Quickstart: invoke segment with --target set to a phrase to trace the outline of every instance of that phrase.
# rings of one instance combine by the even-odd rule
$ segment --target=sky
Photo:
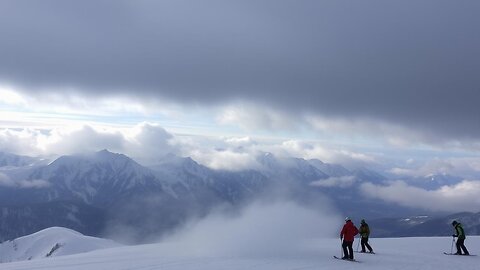
[[[480,75],[480,35],[478,31],[480,2],[465,0],[380,1],[375,0],[353,1],[269,0],[139,1],[51,1],[1,0],[0,8],[0,150],[26,155],[57,155],[104,149],[125,153],[139,160],[151,161],[167,153],[189,156],[210,168],[238,170],[255,166],[254,153],[267,152],[305,158],[315,158],[352,167],[369,166],[397,176],[419,176],[438,173],[460,175],[470,180],[480,180]]]

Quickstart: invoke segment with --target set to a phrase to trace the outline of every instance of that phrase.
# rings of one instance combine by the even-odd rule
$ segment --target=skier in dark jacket
[[[368,241],[370,233],[369,225],[366,223],[364,219],[361,220],[361,225],[359,229],[359,231],[361,238],[361,245],[362,249],[361,252],[364,253],[366,252],[366,249],[367,247],[370,253],[374,253],[372,248],[369,244]]]
[[[345,220],[346,222],[342,229],[340,233],[340,238],[343,239],[342,246],[344,254],[345,255],[341,258],[344,259],[354,260],[353,251],[353,246],[354,238],[358,233],[358,229],[355,227],[350,218],[347,217]]]
[[[452,223],[452,225],[455,229],[456,234],[452,235],[453,237],[457,237],[456,245],[457,251],[455,254],[456,255],[462,255],[462,249],[464,253],[463,255],[469,255],[469,253],[467,249],[464,244],[464,242],[466,238],[464,230],[461,224],[461,223],[458,222],[454,220]]]

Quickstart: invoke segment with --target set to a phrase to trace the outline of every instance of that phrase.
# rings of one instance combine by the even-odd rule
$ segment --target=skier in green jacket
[[[359,231],[361,238],[361,244],[362,248],[361,252],[364,253],[366,252],[366,249],[367,247],[370,253],[374,253],[372,248],[368,243],[369,236],[370,234],[370,230],[368,225],[363,218],[361,221],[361,225],[359,229]]]
[[[456,245],[457,251],[455,254],[455,255],[469,255],[469,253],[467,249],[464,244],[465,239],[466,239],[464,230],[461,224],[455,220],[452,223],[452,225],[455,229],[456,234],[451,235],[454,237],[457,237]],[[464,253],[462,254],[462,249]]]

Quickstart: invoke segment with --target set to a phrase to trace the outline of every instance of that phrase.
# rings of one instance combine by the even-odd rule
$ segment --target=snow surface
[[[110,240],[87,236],[70,229],[59,227],[51,227],[30,235],[18,238],[12,241],[6,241],[0,244],[0,262],[8,262],[29,260],[41,258],[61,256],[86,252],[94,250],[121,246],[119,244]],[[2,263],[0,269],[4,268]]]
[[[189,243],[188,245],[171,242],[147,245],[127,246],[98,250],[87,253],[28,261],[0,264],[0,270],[33,270],[38,269],[73,270],[87,269],[96,270],[105,269],[114,270],[152,270],[156,269],[169,270],[242,270],[246,269],[259,270],[328,269],[338,270],[351,269],[393,269],[406,270],[421,269],[428,270],[457,269],[468,270],[479,269],[480,261],[480,256],[447,256],[442,254],[451,250],[452,238],[444,237],[427,237],[425,238],[395,238],[371,239],[371,245],[378,254],[374,255],[355,253],[356,259],[362,263],[355,263],[333,259],[333,255],[340,256],[340,239],[312,239],[293,249],[287,254],[281,252],[277,254],[261,252],[255,255],[256,246],[252,245],[248,252],[229,253],[228,250],[236,250],[231,248],[221,249],[207,249],[200,244]],[[472,254],[480,254],[480,236],[467,237],[466,245]],[[356,242],[354,248],[358,247]]]

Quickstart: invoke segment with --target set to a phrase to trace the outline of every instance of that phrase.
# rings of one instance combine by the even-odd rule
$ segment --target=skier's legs
[[[469,255],[469,253],[465,245],[464,244],[465,239],[458,239],[457,242],[457,249],[459,250],[458,246],[462,249],[464,254],[467,255]]]
[[[369,238],[363,238],[362,236],[361,240],[361,244],[362,250],[360,251],[365,252],[366,252],[366,248],[365,247],[367,243],[368,239]]]
[[[348,247],[349,255],[349,259],[353,260],[354,259],[353,254],[353,241],[349,241],[347,246]]]
[[[456,242],[456,246],[457,250],[456,254],[460,255],[462,254],[461,247],[463,245],[464,239],[462,239],[458,238]]]
[[[365,240],[365,245],[370,252],[374,251],[373,250],[371,246],[369,245],[368,241],[368,237],[366,237]],[[363,242],[363,237],[362,240]],[[364,248],[363,250],[365,250]]]
[[[348,244],[347,241],[344,240],[342,244],[343,251],[344,255],[343,258],[349,258],[349,255],[347,249]]]

